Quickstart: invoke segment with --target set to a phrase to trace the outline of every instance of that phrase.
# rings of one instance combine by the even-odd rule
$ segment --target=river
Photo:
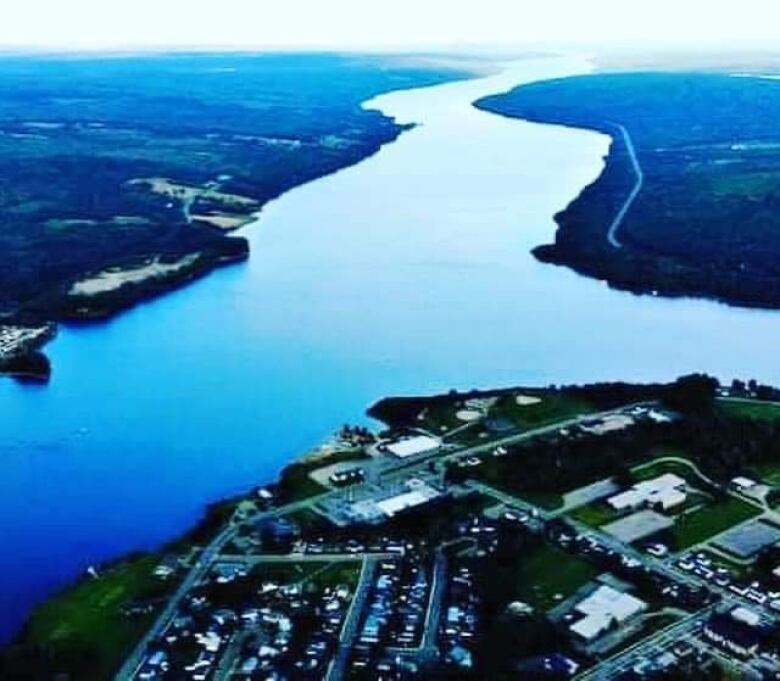
[[[55,370],[46,387],[0,381],[0,639],[19,625],[33,604],[94,563],[169,540],[194,522],[208,502],[270,479],[291,458],[311,447],[343,423],[362,420],[365,406],[383,395],[486,386],[578,382],[605,379],[668,379],[694,370],[780,382],[774,346],[780,331],[779,313],[736,309],[712,302],[635,297],[563,269],[535,262],[529,249],[552,238],[554,214],[600,173],[609,140],[600,134],[510,120],[473,109],[471,101],[524,82],[588,72],[587,60],[566,56],[517,61],[498,76],[382,95],[367,105],[419,126],[362,163],[292,191],[266,207],[256,223],[244,229],[253,253],[247,264],[225,268],[189,286],[94,326],[64,327],[48,349]]]

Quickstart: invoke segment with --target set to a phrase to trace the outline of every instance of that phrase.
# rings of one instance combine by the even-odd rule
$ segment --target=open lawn
[[[780,462],[765,462],[751,467],[755,474],[755,477],[765,484],[775,487],[780,487]]]
[[[717,568],[721,567],[729,570],[734,577],[744,581],[749,581],[754,579],[755,568],[751,560],[745,564],[725,556],[721,553],[717,553],[707,549],[701,551],[712,561],[712,565]]]
[[[292,463],[283,470],[279,480],[279,487],[280,495],[285,503],[308,498],[329,491],[325,487],[314,480],[310,475],[312,471],[337,463],[363,460],[367,458],[361,449],[335,452],[326,457],[317,460]]]
[[[723,413],[734,418],[743,419],[751,419],[776,421],[780,420],[780,404],[775,403],[749,400],[733,400],[723,399],[718,401],[719,410]]]
[[[490,418],[500,421],[506,421],[519,428],[525,429],[541,427],[572,418],[597,411],[593,406],[586,401],[561,394],[542,393],[534,396],[542,399],[538,402],[525,404],[522,399],[518,402],[516,394],[503,395],[489,411]]]
[[[591,565],[583,560],[548,545],[544,545],[535,549],[527,556],[522,558],[512,575],[515,583],[516,597],[538,608],[546,611],[572,594],[594,576],[596,571]]]
[[[570,517],[591,527],[597,527],[613,521],[619,518],[621,514],[617,512],[609,506],[604,501],[598,501],[577,508],[570,513]]]
[[[702,542],[722,532],[735,525],[751,518],[761,513],[760,509],[744,501],[732,497],[728,497],[703,507],[697,511],[679,516],[673,532],[676,548],[680,550]]]
[[[47,601],[33,613],[25,633],[25,641],[52,651],[58,670],[70,672],[73,679],[108,679],[153,621],[154,613],[130,616],[122,615],[122,608],[128,604],[151,599],[159,599],[173,587],[173,582],[163,582],[154,576],[153,572],[160,560],[159,556],[151,555],[127,561],[108,569],[97,579],[86,579],[74,587]]]
[[[322,569],[311,575],[309,583],[313,584],[320,590],[330,587],[335,587],[339,585],[346,585],[353,591],[357,586],[362,564],[360,561],[343,561],[341,562],[334,562]]]

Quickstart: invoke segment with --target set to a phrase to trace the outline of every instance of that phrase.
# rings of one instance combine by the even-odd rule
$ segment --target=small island
[[[590,129],[611,136],[612,144],[601,176],[555,218],[558,225],[554,243],[539,246],[533,253],[542,261],[568,266],[583,274],[605,280],[613,287],[643,294],[706,297],[736,305],[769,308],[780,308],[780,273],[776,265],[780,252],[780,219],[776,208],[780,199],[780,135],[776,123],[780,109],[780,84],[776,79],[716,73],[645,73],[596,74],[535,83],[477,101],[476,106],[486,111],[531,121]]]
[[[607,383],[579,386],[522,387],[383,399],[368,412],[383,423],[381,430],[345,425],[332,439],[285,468],[278,480],[212,506],[199,527],[157,551],[90,568],[79,583],[42,604],[0,658],[2,678],[137,679],[376,679],[377,670],[398,679],[563,679],[650,678],[700,681],[722,678],[723,670],[780,672],[780,389],[738,379],[726,386],[705,375],[690,375],[668,384]]]

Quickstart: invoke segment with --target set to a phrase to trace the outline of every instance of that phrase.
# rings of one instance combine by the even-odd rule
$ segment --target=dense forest
[[[614,286],[638,292],[712,297],[740,305],[780,307],[780,222],[777,217],[780,204],[780,133],[777,122],[780,111],[780,83],[770,79],[713,74],[673,73],[597,74],[536,83],[478,101],[477,106],[486,110],[527,120],[586,128],[610,135],[614,139],[602,176],[555,218],[559,226],[553,244],[540,246],[535,252],[540,259],[569,266],[585,274],[604,279]],[[616,248],[607,241],[607,230],[632,190],[637,179],[620,125],[628,132],[645,178],[642,188],[618,229],[622,248]]]
[[[104,59],[42,57],[0,58],[0,292],[0,317],[45,318],[83,313],[84,301],[69,301],[64,295],[75,282],[107,268],[135,266],[159,257],[170,263],[187,254],[200,254],[196,260],[158,285],[130,286],[104,300],[97,313],[104,314],[140,296],[204,273],[221,261],[246,257],[247,245],[242,238],[226,236],[225,231],[242,223],[268,201],[295,186],[357,162],[396,137],[403,128],[378,112],[362,109],[361,102],[380,92],[465,77],[466,73],[397,58],[344,55],[178,54]]]

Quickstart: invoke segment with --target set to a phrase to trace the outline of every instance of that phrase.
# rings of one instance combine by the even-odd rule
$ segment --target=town
[[[150,622],[114,677],[120,680],[381,679],[444,678],[658,679],[780,678],[780,520],[777,509],[780,468],[766,462],[741,460],[742,474],[721,478],[678,443],[710,419],[759,429],[780,423],[780,405],[743,383],[721,389],[704,377],[688,377],[666,386],[595,386],[578,389],[524,389],[391,401],[374,406],[387,428],[380,433],[346,425],[334,439],[286,469],[278,481],[229,502],[221,522],[211,523],[209,540],[165,552],[150,568],[166,597],[124,605],[125,620]],[[533,471],[539,457],[548,461],[547,471]]]
[[[53,325],[46,325],[34,327],[11,325],[0,325],[0,366],[8,361],[27,354],[41,345],[50,338],[53,332]]]

